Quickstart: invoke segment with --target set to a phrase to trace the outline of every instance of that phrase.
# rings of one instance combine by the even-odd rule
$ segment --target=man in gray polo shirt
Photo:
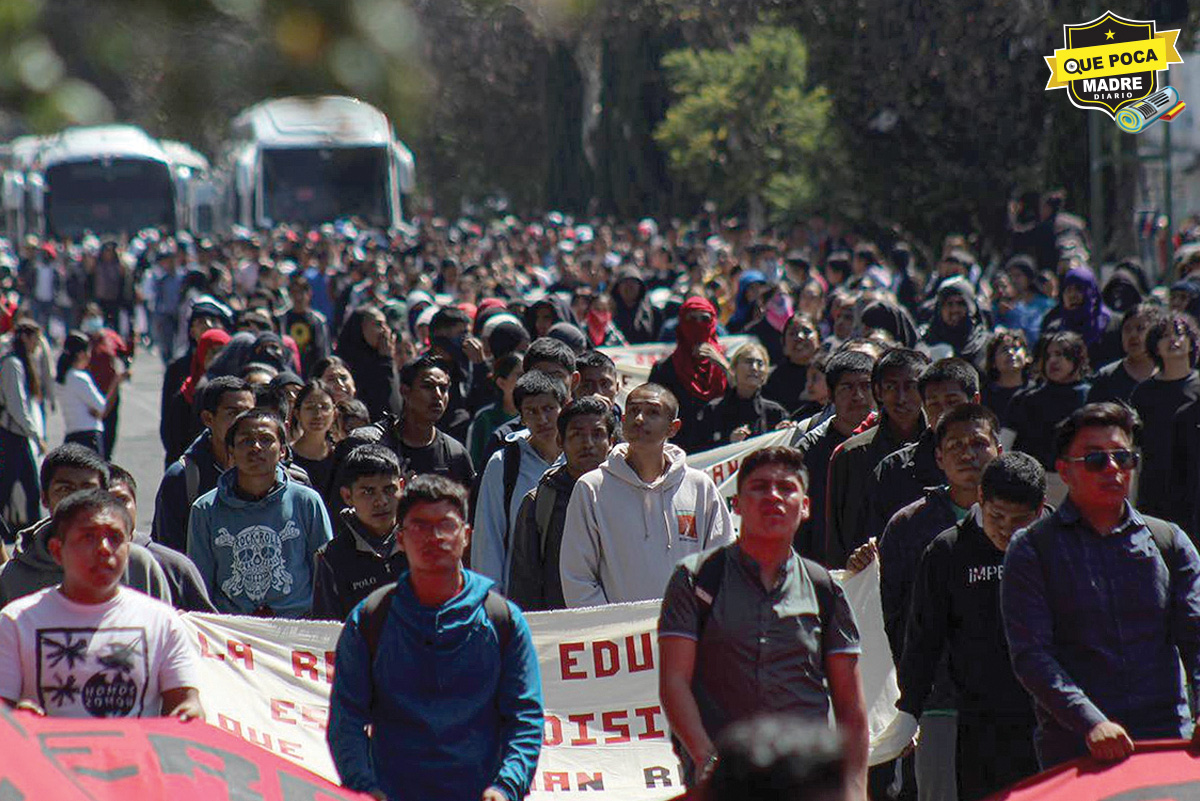
[[[859,637],[852,611],[842,592],[825,569],[792,551],[792,535],[808,514],[807,479],[802,454],[790,447],[770,447],[754,452],[744,460],[739,471],[734,508],[742,517],[741,536],[735,543],[684,558],[671,577],[664,597],[658,628],[661,660],[659,693],[674,735],[688,786],[701,782],[719,759],[713,743],[729,724],[762,712],[785,713],[825,721],[831,705],[845,744],[847,774],[853,798],[865,801],[869,731],[858,665]]]

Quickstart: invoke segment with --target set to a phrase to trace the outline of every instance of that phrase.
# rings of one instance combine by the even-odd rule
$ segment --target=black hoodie
[[[636,267],[629,266],[619,269],[615,274],[612,282],[613,316],[613,324],[624,334],[630,345],[656,342],[662,322],[659,312],[652,306],[647,296],[647,285]],[[617,288],[622,281],[627,279],[637,280],[640,289],[638,297],[632,305],[626,306]]]

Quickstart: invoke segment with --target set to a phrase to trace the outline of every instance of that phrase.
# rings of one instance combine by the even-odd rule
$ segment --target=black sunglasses
[[[1076,463],[1081,461],[1088,472],[1100,473],[1106,469],[1111,461],[1120,471],[1135,469],[1140,464],[1140,454],[1134,451],[1123,449],[1108,451],[1097,451],[1091,452],[1081,457],[1063,457],[1064,461]]]

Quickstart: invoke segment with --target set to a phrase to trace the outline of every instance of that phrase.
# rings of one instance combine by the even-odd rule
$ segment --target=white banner
[[[620,375],[625,379],[625,383],[634,385],[647,382],[651,368],[655,363],[670,355],[676,347],[675,342],[664,342],[618,347],[601,347],[596,349],[613,360]],[[756,341],[755,337],[748,335],[736,335],[718,338],[727,356],[747,342]]]
[[[530,799],[545,799],[585,790],[591,795],[627,801],[650,801],[672,797],[682,792],[679,767],[668,740],[667,723],[658,698],[658,650],[655,632],[660,602],[649,602],[527,615],[539,657],[546,715],[543,746]],[[209,722],[334,781],[338,780],[324,739],[335,648],[341,625],[336,623],[190,614],[183,617],[196,640],[202,663],[201,697]],[[861,666],[872,738],[872,765],[893,758],[908,742],[888,729],[898,694],[880,607],[878,569],[876,565],[841,581],[858,620],[863,648]]]

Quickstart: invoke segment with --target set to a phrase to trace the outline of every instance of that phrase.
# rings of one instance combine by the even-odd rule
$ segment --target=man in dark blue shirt
[[[1059,424],[1056,434],[1056,467],[1070,493],[1057,512],[1016,535],[1006,553],[1001,591],[1002,609],[1014,672],[1035,701],[1038,724],[1034,741],[1043,768],[1087,754],[1107,762],[1122,759],[1132,752],[1134,739],[1189,737],[1193,726],[1180,668],[1181,662],[1193,694],[1200,688],[1200,557],[1191,541],[1174,525],[1140,515],[1128,502],[1132,474],[1139,461],[1133,443],[1140,424],[1136,414],[1123,404],[1103,403],[1086,405]]]

